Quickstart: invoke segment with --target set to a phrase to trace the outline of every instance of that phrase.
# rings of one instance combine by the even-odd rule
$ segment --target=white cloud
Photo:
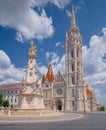
[[[67,10],[66,9],[66,13],[68,17],[71,17],[71,11]]]
[[[46,58],[49,64],[57,64],[59,61],[59,55],[58,57],[57,53],[53,52],[48,52],[50,51],[46,52]]]
[[[47,67],[43,65],[44,66],[40,66],[39,65],[38,70],[41,75],[41,76],[46,74],[47,70]]]
[[[61,58],[58,54],[57,56],[57,53],[53,52],[48,52],[50,51],[46,52],[46,58],[48,61],[48,65],[51,64],[53,69],[54,74],[56,75],[59,69],[61,72],[61,73],[65,74],[65,53]],[[38,69],[39,72],[41,76],[47,73],[47,69],[48,69],[44,64],[43,66],[39,66]]]
[[[17,68],[12,64],[11,63],[10,59],[6,53],[4,51],[0,50],[0,84],[7,84],[12,83],[21,82],[24,76],[24,73],[25,69],[23,68]]]
[[[48,18],[44,9],[41,9],[41,7],[46,6],[47,3],[49,3],[53,4],[59,8],[60,9],[64,9],[64,7],[71,1],[69,0],[49,0],[16,0],[18,1],[12,0],[0,0],[0,25],[3,27],[8,28],[6,27],[16,30],[16,39],[21,42],[35,38],[36,39],[41,40],[48,37],[51,37],[54,32],[54,29],[52,23],[52,18],[50,17]],[[39,8],[39,13],[33,8],[35,7]]]
[[[79,5],[78,4],[75,8],[75,12],[77,13],[80,9],[81,11],[81,6]]]
[[[48,61],[49,55],[50,57],[50,52],[48,52],[50,51],[46,52],[46,58]]]
[[[106,106],[105,99],[106,101],[106,98],[101,99],[101,95],[102,97],[106,97],[104,93],[103,94],[103,89],[106,94],[106,56],[105,58],[106,52],[106,28],[103,28],[100,36],[98,35],[93,35],[90,40],[89,47],[88,49],[85,45],[83,48],[83,58],[84,70],[87,82],[92,85],[94,90],[99,91],[99,96],[97,92],[97,96],[101,104],[105,103]]]
[[[18,1],[10,0],[0,0],[0,24],[1,26],[10,28],[16,30],[16,39],[22,42],[25,40],[31,40],[29,39],[35,38],[41,40],[48,37],[52,36],[54,29],[52,23],[52,18],[50,17],[48,18],[46,14],[45,10],[42,9],[40,14],[37,13],[34,9],[34,4],[32,4],[33,0],[16,0]]]
[[[0,68],[3,69],[8,68],[11,64],[10,58],[8,57],[4,51],[0,50]]]
[[[57,47],[62,44],[60,43],[62,42],[58,42],[54,45]]]
[[[49,59],[48,62],[48,64],[52,64],[53,70],[55,75],[56,73],[57,75],[58,70],[59,70],[63,73],[65,73],[65,53],[61,58],[57,53],[53,52],[46,52],[46,58]]]
[[[64,9],[64,7],[71,1],[69,0],[33,0],[33,4],[37,5],[35,6],[41,6],[39,7],[44,6],[48,3],[54,4],[56,6],[60,9]]]
[[[57,63],[58,64],[52,64],[53,70],[54,70],[54,74],[57,74],[58,70],[63,74],[65,74],[65,53],[59,60]]]
[[[63,70],[62,73],[64,70],[64,64],[63,63],[64,59],[63,61],[64,57],[63,59],[64,55],[60,60],[60,57],[56,54],[58,53],[52,52],[48,52],[50,51],[46,52],[46,58],[48,62],[48,66],[50,64],[52,64],[52,66],[54,74],[57,74],[57,71],[62,69]],[[47,72],[48,67],[47,67],[44,65],[41,66],[40,67],[39,65],[38,70],[41,76],[46,74]]]
[[[56,42],[55,45],[57,47],[64,48],[64,43],[62,42]]]
[[[75,9],[75,13],[77,14],[82,8],[83,4],[79,2],[79,5],[78,5],[74,7]],[[68,17],[71,17],[71,10],[66,10],[66,13]]]
[[[59,61],[59,56],[56,56],[56,57],[52,59],[50,63],[53,64],[57,64]]]
[[[57,73],[59,69],[63,75],[64,73],[65,75],[65,54],[60,58],[56,53],[52,52],[52,56],[50,62],[48,62],[48,64],[52,64],[53,71],[56,76]],[[47,67],[43,65],[43,66],[38,67],[38,70],[41,75],[41,76],[46,74],[47,72]],[[49,53],[51,52],[47,52],[47,56],[48,54]],[[50,53],[50,55],[51,55],[51,54]]]
[[[69,0],[54,0],[50,3],[52,3],[58,7],[59,8],[63,8],[71,1]]]

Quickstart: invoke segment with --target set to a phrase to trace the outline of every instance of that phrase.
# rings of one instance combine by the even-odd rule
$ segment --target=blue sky
[[[65,36],[70,26],[71,16],[71,7],[73,3],[75,6],[76,21],[81,33],[83,41],[83,63],[85,76],[87,83],[91,84],[97,95],[98,100],[102,105],[106,105],[106,46],[106,0],[77,0],[73,1],[69,0],[44,0],[46,1],[40,0],[17,0],[19,1],[11,0],[0,0],[0,84],[6,84],[23,81],[22,80],[25,72],[25,68],[27,64],[27,55],[29,47],[29,43],[32,39],[34,41],[37,47],[37,53],[38,59],[37,57],[38,69],[39,77],[46,72],[48,64],[51,63],[53,67],[54,73],[56,73],[58,69],[63,73],[65,73],[65,64],[64,60],[65,56],[64,57],[65,51]]]

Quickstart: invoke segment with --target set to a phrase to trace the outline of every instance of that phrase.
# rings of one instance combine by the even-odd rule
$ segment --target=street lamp
[[[86,112],[86,95],[85,97],[86,91],[86,82],[84,77],[83,79],[83,103],[84,107],[83,105],[84,109],[84,115]]]
[[[84,115],[86,112],[86,103],[85,94],[83,92],[83,97],[84,109]]]

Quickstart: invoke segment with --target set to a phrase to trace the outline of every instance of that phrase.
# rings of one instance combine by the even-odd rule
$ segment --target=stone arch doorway
[[[57,110],[61,111],[62,109],[62,101],[60,100],[56,100],[56,106]]]

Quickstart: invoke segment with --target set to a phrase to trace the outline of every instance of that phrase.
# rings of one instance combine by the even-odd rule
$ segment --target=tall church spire
[[[80,34],[78,26],[76,24],[74,9],[74,6],[72,6],[71,22],[71,29],[70,27],[68,33],[67,31],[66,40],[66,72],[67,84],[70,85],[74,85],[78,86],[80,81],[82,80],[83,74],[82,58],[82,38]]]
[[[71,28],[77,27],[76,26],[76,22],[75,17],[74,6],[72,6],[71,19]]]

